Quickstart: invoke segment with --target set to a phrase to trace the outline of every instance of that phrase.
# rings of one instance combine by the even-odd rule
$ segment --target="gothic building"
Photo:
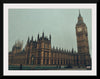
[[[82,16],[81,15],[79,11],[78,21],[76,25],[76,29],[77,43],[78,52],[76,53],[73,49],[73,47],[71,51],[67,51],[60,48],[59,49],[57,48],[51,47],[51,36],[50,34],[48,39],[45,35],[44,37],[44,33],[43,31],[41,38],[38,33],[37,40],[34,41],[33,39],[33,35],[31,39],[28,38],[27,43],[24,49],[22,49],[22,44],[18,43],[13,46],[12,50],[13,51],[9,53],[9,65],[12,64],[17,64],[34,65],[65,65],[78,66],[82,66],[84,67],[88,65],[91,65],[91,60],[89,52],[88,37],[88,33],[86,25],[83,20]]]

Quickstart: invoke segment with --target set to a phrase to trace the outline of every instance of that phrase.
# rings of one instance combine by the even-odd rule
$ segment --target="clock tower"
[[[76,25],[76,29],[77,41],[78,53],[83,53],[88,54],[89,52],[88,38],[87,28],[85,22],[84,24],[83,19],[79,11],[78,21]]]
[[[86,25],[83,20],[82,16],[81,15],[79,10],[79,12],[78,21],[76,25],[76,30],[77,42],[78,56],[78,60],[79,58],[78,64],[83,65],[90,65],[90,56],[89,51],[88,38],[88,33]]]

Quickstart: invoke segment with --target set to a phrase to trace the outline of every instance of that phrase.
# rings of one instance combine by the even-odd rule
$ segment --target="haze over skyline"
[[[8,47],[9,47],[9,51],[11,51],[13,46],[14,45],[16,40],[20,40],[21,42],[23,39],[23,48],[24,48],[27,42],[28,36],[31,40],[32,35],[34,40],[36,39],[37,41],[37,38],[38,32],[40,36],[42,36],[42,32],[44,32],[44,36],[47,36],[49,38],[50,33],[51,35],[51,46],[52,46],[65,49],[72,50],[73,47],[76,52],[77,50],[77,46],[76,31],[75,27],[78,20],[79,13],[79,9],[9,9],[8,19],[9,23],[8,21],[9,38],[9,42]],[[92,30],[92,22],[91,24],[92,18],[91,13],[91,9],[80,9],[81,16],[83,17],[83,20],[87,27],[88,33],[88,37],[90,54],[91,54],[92,44],[91,36]]]

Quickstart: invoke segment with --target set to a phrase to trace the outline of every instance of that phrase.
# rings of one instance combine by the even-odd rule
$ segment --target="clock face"
[[[82,31],[82,28],[79,28],[77,29],[79,33],[80,32]]]

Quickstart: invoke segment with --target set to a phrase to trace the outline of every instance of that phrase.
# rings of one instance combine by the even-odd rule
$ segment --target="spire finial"
[[[79,10],[79,17],[81,17],[80,8]]]
[[[28,38],[27,43],[29,43],[29,39],[30,40],[28,35]]]
[[[32,35],[31,41],[33,41],[33,37]]]
[[[73,54],[74,50],[72,47],[72,52]]]
[[[38,34],[38,41],[39,39],[39,32]]]
[[[42,37],[44,37],[44,32],[43,30]]]
[[[49,38],[51,41],[51,35],[50,33]]]

